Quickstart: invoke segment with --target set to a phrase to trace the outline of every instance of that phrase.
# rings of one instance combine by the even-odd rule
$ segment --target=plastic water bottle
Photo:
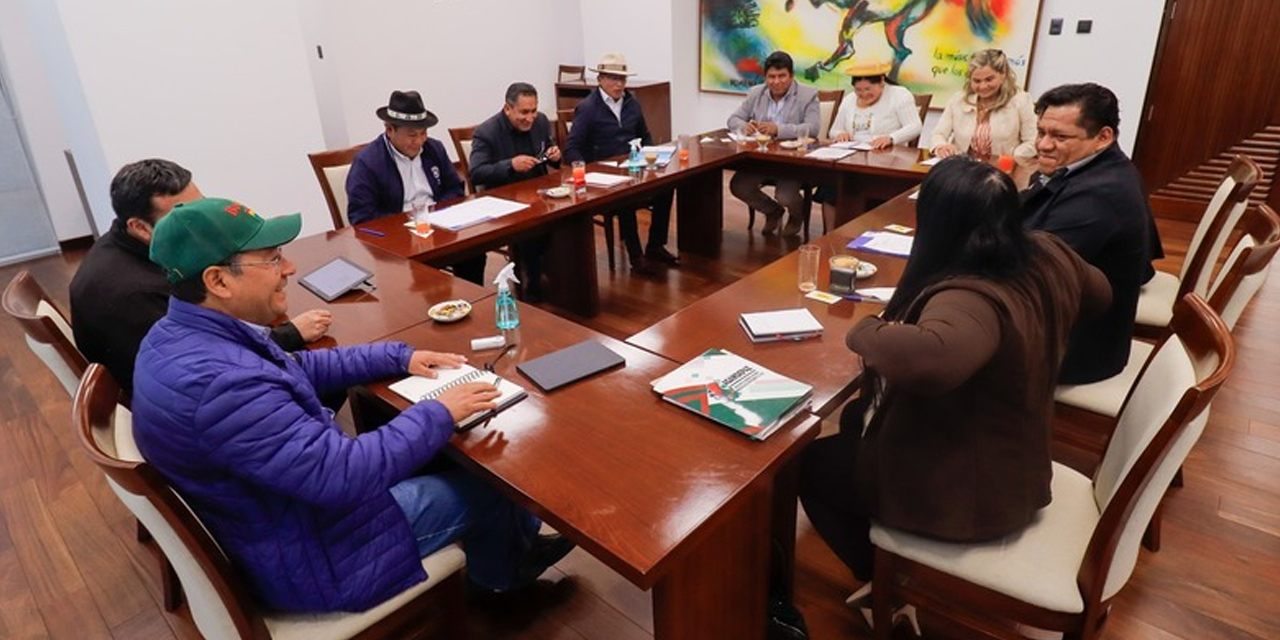
[[[508,263],[498,274],[494,282],[498,289],[496,300],[495,316],[497,329],[505,331],[516,328],[519,324],[518,310],[516,301],[510,289],[510,284],[519,282],[514,273],[515,263]]]

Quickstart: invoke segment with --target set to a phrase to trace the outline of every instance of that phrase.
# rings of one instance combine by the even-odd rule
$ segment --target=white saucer
[[[446,323],[456,322],[466,317],[472,309],[472,305],[468,301],[460,299],[439,302],[428,309],[428,316],[437,322]]]
[[[804,145],[798,140],[787,140],[779,143],[779,147],[787,149],[797,149]]]
[[[867,261],[860,261],[855,269],[855,277],[858,279],[864,279],[873,276],[878,270],[877,266]]]
[[[543,193],[547,196],[553,198],[561,198],[568,197],[572,192],[571,187],[563,185],[559,186],[551,187],[544,190]]]

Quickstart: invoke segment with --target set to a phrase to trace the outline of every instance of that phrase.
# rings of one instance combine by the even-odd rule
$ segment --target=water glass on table
[[[571,165],[572,184],[575,193],[584,193],[586,188],[586,181],[585,176],[586,174],[584,161],[574,161]]]
[[[801,292],[808,293],[816,289],[821,251],[819,245],[805,244],[798,248],[798,287]]]
[[[408,213],[409,220],[412,224],[412,229],[418,236],[425,237],[431,234],[432,230],[430,222],[429,202],[425,199],[416,199],[411,203],[411,207]]]

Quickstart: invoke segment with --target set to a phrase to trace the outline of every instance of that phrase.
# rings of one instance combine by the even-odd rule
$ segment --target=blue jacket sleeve
[[[200,432],[201,447],[208,452],[209,462],[252,482],[305,502],[331,508],[350,508],[413,474],[422,465],[429,461],[449,440],[454,423],[444,406],[435,400],[416,404],[377,430],[352,438],[343,433],[334,422],[309,415],[294,398],[295,390],[287,384],[288,378],[267,376],[260,371],[232,369],[219,374],[206,388],[195,415],[195,422],[208,426]]]
[[[348,219],[351,224],[356,224],[368,221],[378,217],[377,204],[377,185],[371,168],[366,159],[358,155],[353,162],[349,171],[346,183],[346,188],[348,200]]]
[[[319,394],[325,394],[342,390],[348,387],[406,373],[413,349],[404,343],[396,342],[385,342],[334,348],[302,351],[296,354],[298,362]]]
[[[592,144],[592,133],[590,124],[592,117],[592,110],[585,106],[587,101],[580,102],[574,111],[573,124],[570,129],[566,147],[562,152],[563,159],[568,162],[582,161],[586,159],[586,154]]]

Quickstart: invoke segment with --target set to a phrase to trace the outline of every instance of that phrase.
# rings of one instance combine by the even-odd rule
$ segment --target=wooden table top
[[[679,362],[686,362],[709,348],[723,348],[777,372],[815,386],[812,412],[824,417],[853,393],[852,382],[861,372],[861,360],[844,346],[845,335],[861,318],[882,312],[883,304],[845,300],[830,304],[806,298],[797,288],[797,252],[793,252],[721,290],[690,305],[627,339],[628,343]],[[868,230],[880,229],[891,222],[914,227],[915,202],[903,195],[812,242],[822,248],[818,288],[825,291],[829,285],[828,256],[840,250],[877,265],[877,274],[858,282],[858,287],[895,286],[907,261],[903,258],[844,249],[848,242]],[[752,343],[738,323],[740,313],[775,310],[798,307],[807,308],[825,328],[822,337],[807,340]]]
[[[315,343],[316,347],[361,344],[378,340],[390,334],[427,320],[427,309],[435,303],[452,299],[465,299],[473,302],[492,295],[491,291],[445,273],[382,251],[356,239],[350,227],[340,230],[299,238],[284,247],[285,254],[297,267],[297,273],[285,287],[290,310],[293,315],[312,308],[326,308],[333,314],[333,321],[327,337]],[[300,278],[336,257],[343,257],[373,273],[372,283],[377,287],[373,292],[351,291],[328,304],[298,283]]]
[[[456,231],[437,227],[428,239],[417,237],[407,230],[404,216],[385,216],[356,226],[376,233],[358,232],[361,241],[407,259],[425,261],[442,266],[462,257],[504,245],[545,231],[545,227],[564,217],[602,212],[623,206],[633,201],[639,203],[662,191],[677,188],[683,179],[692,175],[720,169],[729,164],[739,152],[733,146],[720,144],[699,144],[696,137],[690,137],[690,160],[684,163],[675,158],[664,167],[633,172],[597,162],[587,164],[587,172],[629,176],[631,181],[608,188],[588,186],[585,193],[559,198],[547,197],[545,190],[571,180],[571,169],[567,162],[543,176],[506,185],[444,204],[440,208],[484,196],[497,197],[529,205],[526,209]]]
[[[638,586],[648,588],[707,536],[735,499],[769,481],[779,466],[817,435],[817,420],[805,413],[764,441],[758,443],[659,399],[649,382],[676,368],[677,364],[533,307],[520,306],[521,325],[510,338],[520,346],[498,362],[494,370],[524,387],[531,396],[496,416],[489,425],[454,437],[453,444],[459,461],[495,481],[515,499]],[[597,340],[626,359],[626,365],[545,394],[515,369],[516,364],[589,339]],[[500,351],[470,352],[469,340],[496,334],[493,305],[481,303],[465,320],[451,324],[423,323],[389,337],[418,347],[466,354],[477,368]],[[369,387],[379,398],[400,410],[408,404],[388,390],[385,382]]]

